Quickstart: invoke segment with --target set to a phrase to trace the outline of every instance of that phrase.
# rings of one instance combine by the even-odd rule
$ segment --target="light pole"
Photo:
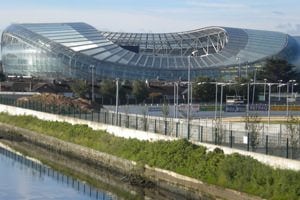
[[[271,102],[271,87],[273,84],[277,84],[275,83],[271,84],[273,83],[268,83],[269,88],[269,92],[268,107],[268,124],[270,124],[270,116]]]
[[[221,84],[221,93],[220,102],[220,106],[219,115],[221,121],[222,119],[222,108],[223,94],[223,86],[226,84]]]
[[[288,105],[289,101],[289,83],[288,81],[286,85],[287,85],[286,103],[286,115],[288,118],[289,114],[289,103]]]
[[[191,107],[190,103],[191,91],[190,76],[191,60],[191,56],[194,56],[198,51],[199,50],[196,50],[192,51],[191,55],[188,56],[188,96],[187,101],[188,105],[187,114],[187,135],[189,140],[190,129],[189,125],[190,119],[190,111]]]
[[[252,106],[254,103],[255,96],[255,92],[256,86],[255,88],[256,78],[256,68],[254,68],[254,72],[253,83],[254,83],[253,87],[252,100]]]
[[[177,113],[178,99],[178,83],[176,82],[174,82],[174,118],[177,118]]]
[[[294,96],[294,86],[298,85],[297,84],[296,82],[295,84],[296,80],[290,80],[289,82],[291,83],[292,87],[292,99]]]
[[[90,65],[90,67],[92,75],[92,102],[96,101],[95,100],[94,93],[94,72],[95,66],[94,65]]]
[[[115,109],[116,115],[116,125],[118,125],[118,113],[119,99],[119,78],[116,78],[116,111]]]
[[[265,102],[266,92],[266,85],[267,79],[264,79],[264,100]]]
[[[281,89],[282,83],[281,85],[282,81],[283,80],[278,80],[279,84],[278,85],[278,96],[279,94],[278,99],[279,103],[281,99]]]
[[[247,102],[246,115],[248,118],[249,114],[249,100],[250,86],[250,82],[248,82],[247,87]]]
[[[215,86],[216,90],[215,91],[215,117],[214,115],[216,121],[217,115],[217,111],[218,97],[218,84],[216,81]]]
[[[240,61],[240,57],[236,57],[236,59],[238,62],[238,78],[241,78],[241,72]]]

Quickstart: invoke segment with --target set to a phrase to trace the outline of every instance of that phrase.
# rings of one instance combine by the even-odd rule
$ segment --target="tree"
[[[138,102],[141,102],[145,100],[148,96],[149,92],[147,87],[145,83],[141,81],[137,80],[136,79],[133,83],[132,88],[132,93],[136,98]]]
[[[296,158],[297,154],[298,154],[298,150],[300,143],[300,121],[299,119],[292,116],[290,116],[287,120],[286,128],[287,132],[287,134],[289,137],[290,142],[292,150],[291,155],[292,153],[292,158]]]
[[[116,82],[113,80],[103,80],[100,85],[100,92],[104,99],[110,99],[112,104],[112,100],[116,98]],[[125,90],[120,83],[120,80],[119,83],[119,100],[120,104],[122,101],[120,100],[124,99],[124,102],[126,97],[126,92]]]
[[[71,90],[72,90],[76,97],[84,98],[87,93],[89,89],[89,88],[86,82],[82,80],[77,80],[73,82],[70,85]]]
[[[244,118],[244,121],[246,125],[246,129],[248,130],[249,136],[249,144],[252,148],[253,151],[257,151],[256,150],[260,142],[260,133],[263,127],[261,123],[261,119],[259,118],[257,114],[252,114],[254,115],[249,115]]]
[[[105,98],[115,98],[116,92],[116,84],[111,80],[104,80],[101,82],[100,91],[101,95]]]
[[[283,80],[283,82],[286,82],[290,80],[291,79],[297,79],[298,75],[294,69],[296,67],[292,65],[285,60],[273,58],[270,59],[269,58],[258,73],[257,76],[259,81],[260,80],[267,79],[269,83],[270,82],[278,82],[278,80]]]
[[[215,84],[211,84],[210,82],[214,82],[214,80],[208,77],[199,77],[195,79],[196,84],[193,85],[193,97],[198,99],[203,102],[209,102],[214,101],[215,95]]]

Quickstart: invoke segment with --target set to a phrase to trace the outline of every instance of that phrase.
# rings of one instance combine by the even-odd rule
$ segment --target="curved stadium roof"
[[[171,33],[128,33],[100,31],[85,23],[52,23],[50,24],[13,24],[6,29],[2,36],[2,51],[3,69],[5,73],[10,74],[54,78],[81,78],[90,79],[91,66],[95,66],[95,72],[97,77],[132,79],[154,79],[158,78],[173,80],[187,77],[187,70],[190,58],[191,76],[207,75],[214,76],[221,70],[241,64],[259,62],[271,56],[280,56],[290,60],[297,59],[299,46],[295,39],[289,35],[277,32],[233,28],[221,27],[209,27],[191,31]],[[194,57],[189,56],[193,50],[199,51]]]

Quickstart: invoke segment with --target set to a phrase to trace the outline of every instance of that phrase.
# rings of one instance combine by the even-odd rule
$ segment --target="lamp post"
[[[94,65],[90,65],[90,67],[92,75],[92,102],[96,101],[95,100],[94,93],[94,72],[95,66]]]
[[[238,62],[238,78],[241,78],[241,72],[240,61],[240,57],[236,57],[236,59]]]
[[[174,82],[174,118],[177,118],[177,113],[178,99],[178,83],[176,82]]]
[[[250,82],[248,82],[247,87],[247,102],[246,115],[248,118],[249,114],[249,100],[250,86]]]
[[[225,86],[225,84],[221,84],[221,93],[220,102],[220,106],[219,115],[221,121],[222,119],[222,109],[223,95],[223,86]]]
[[[270,113],[271,103],[270,105],[271,101],[271,88],[272,84],[270,83],[268,84],[269,88],[269,92],[268,107],[268,124],[270,124]]]
[[[278,85],[278,99],[279,103],[281,99],[281,89],[282,83],[281,85],[282,81],[283,80],[278,80],[279,84]]]
[[[294,85],[298,85],[297,84],[296,82],[295,84],[296,80],[289,80],[290,84],[291,82],[292,88],[292,99],[294,95]]]
[[[218,97],[218,84],[216,81],[215,86],[216,90],[215,91],[215,116],[214,117],[216,121],[217,115],[217,111]]]
[[[254,103],[255,96],[255,92],[256,86],[255,88],[256,78],[256,68],[254,68],[254,72],[253,83],[254,83],[253,87],[252,100],[252,106]]]
[[[265,102],[266,92],[266,85],[267,79],[264,79],[264,100]]]
[[[289,114],[289,103],[288,105],[289,101],[289,94],[288,96],[289,92],[289,82],[287,82],[287,88],[286,101],[286,115],[288,118]]]
[[[119,99],[119,78],[116,78],[116,109],[115,107],[116,111],[115,109],[116,117],[116,125],[118,125],[118,113]]]
[[[190,103],[191,91],[190,76],[191,60],[191,56],[194,56],[198,51],[199,50],[196,50],[192,51],[191,55],[188,56],[188,94],[187,101],[188,105],[187,114],[187,132],[188,138],[189,140],[190,130],[189,124],[190,120],[190,111],[191,107]]]

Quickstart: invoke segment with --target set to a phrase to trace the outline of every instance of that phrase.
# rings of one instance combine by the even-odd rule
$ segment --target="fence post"
[[[85,110],[85,120],[87,120],[87,110]]]
[[[122,124],[122,116],[123,115],[119,114],[119,125],[121,128]]]
[[[164,135],[167,135],[167,122],[168,121],[164,120]]]
[[[233,144],[233,139],[232,132],[234,131],[230,130],[230,134],[229,138],[230,142],[230,148],[232,148]]]
[[[250,135],[248,131],[247,136],[247,151],[249,151],[250,147],[249,149],[250,145]]]
[[[201,135],[200,131],[201,127],[202,126],[198,125],[198,141],[200,141],[200,133]]]
[[[266,142],[265,146],[266,150],[266,154],[268,154],[268,135],[266,135]]]
[[[95,112],[91,111],[91,118],[93,122],[94,120],[94,116],[93,118],[94,113]]]
[[[97,120],[99,123],[100,121],[100,109],[97,114],[98,115]]]
[[[104,112],[104,122],[106,125],[107,121],[107,112]]]
[[[156,133],[156,119],[154,119],[154,133]]]
[[[176,137],[178,137],[178,131],[179,127],[178,129],[179,123],[180,122],[176,122]]]
[[[287,137],[286,142],[286,158],[289,158],[289,140]]]
[[[200,142],[203,142],[203,126],[201,126],[200,133],[201,134],[200,137]]]
[[[138,128],[138,117],[136,113],[136,131]]]
[[[190,123],[187,123],[187,138],[189,141],[190,137]]]
[[[217,128],[215,128],[215,145],[217,145],[217,136],[218,132],[217,134]]]
[[[129,121],[130,123],[129,119],[129,115],[127,113],[127,122],[126,127],[129,128]]]

